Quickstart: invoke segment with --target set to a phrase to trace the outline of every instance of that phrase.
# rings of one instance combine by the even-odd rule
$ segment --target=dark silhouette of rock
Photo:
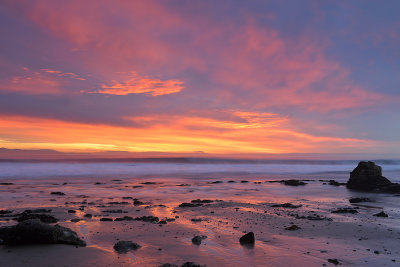
[[[350,174],[350,178],[347,183],[346,188],[361,191],[376,192],[399,193],[400,191],[400,184],[390,182],[386,177],[382,176],[382,168],[373,162],[369,161],[367,162],[361,161],[358,165]]]
[[[113,219],[111,218],[104,218],[106,217],[102,218],[101,217],[100,221],[113,221]]]
[[[113,247],[116,252],[121,253],[126,253],[131,250],[136,250],[142,247],[138,244],[130,241],[118,241]]]
[[[178,206],[181,207],[198,207],[204,205],[200,203],[184,203],[186,202],[182,203]]]
[[[387,215],[384,211],[382,211],[378,213],[373,215],[373,216],[380,217],[388,217],[388,213]]]
[[[191,262],[186,262],[182,265],[180,266],[183,267],[206,267],[206,265],[201,265]]]
[[[306,183],[300,180],[291,179],[289,180],[285,180],[279,181],[285,185],[292,186],[301,186],[306,185]]]
[[[123,216],[125,217],[120,217],[115,219],[114,221],[129,221],[134,220],[132,217],[128,216]]]
[[[51,195],[65,195],[65,193],[61,192],[51,192]]]
[[[8,245],[40,244],[67,244],[79,246],[86,246],[86,242],[81,239],[78,236],[75,232],[68,228],[57,225],[53,226],[46,224],[42,222],[38,219],[32,219],[20,222],[16,225],[12,226],[0,227],[0,237],[3,241],[3,244]]]
[[[178,265],[167,263],[163,264],[158,267],[178,267]]]
[[[350,198],[349,201],[350,203],[354,203],[369,202],[373,202],[371,199],[367,198]]]
[[[248,244],[253,244],[255,243],[255,239],[254,234],[253,232],[250,232],[246,234],[241,237],[239,241],[241,245]]]
[[[2,215],[9,214],[13,212],[13,210],[0,210],[0,215]]]
[[[334,264],[335,265],[339,265],[340,264],[338,260],[336,259],[328,259],[328,262]]]
[[[202,241],[203,240],[207,238],[207,236],[196,236],[192,238],[192,243],[196,245],[200,245]]]
[[[344,208],[339,208],[335,210],[331,211],[331,213],[348,213],[355,214],[359,212],[357,210],[353,208],[346,207]]]
[[[205,200],[197,199],[196,200],[192,200],[191,203],[211,203],[215,201],[211,200],[203,199]]]
[[[143,216],[141,217],[137,217],[133,219],[137,221],[151,222],[155,223],[159,222],[159,218],[154,216]]]
[[[285,230],[293,231],[301,229],[302,228],[296,225],[292,225],[290,226],[285,228]]]
[[[42,214],[30,213],[33,211],[27,210],[20,214],[19,215],[19,216],[13,219],[19,222],[20,222],[33,219],[38,219],[42,222],[47,223],[54,223],[58,222],[58,219],[53,216],[46,214]]]
[[[275,204],[270,207],[276,207],[291,208],[298,208],[302,206],[303,205],[294,205],[290,203],[285,203],[281,204]]]

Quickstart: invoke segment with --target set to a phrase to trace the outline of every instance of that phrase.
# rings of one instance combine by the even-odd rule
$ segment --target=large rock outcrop
[[[37,244],[67,244],[79,246],[86,246],[86,242],[81,239],[78,236],[75,232],[68,228],[57,225],[53,226],[42,222],[38,219],[30,219],[18,223],[17,225],[12,226],[0,227],[0,238],[4,245],[14,245]]]
[[[370,161],[366,162],[361,160],[358,165],[350,174],[350,178],[346,185],[348,189],[370,192],[379,192],[396,193],[400,192],[400,184],[393,183],[382,175],[382,168],[374,163]]]

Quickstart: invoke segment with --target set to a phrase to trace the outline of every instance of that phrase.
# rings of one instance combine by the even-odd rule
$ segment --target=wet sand
[[[76,179],[72,182],[66,179],[10,180],[11,185],[1,185],[1,210],[14,210],[11,214],[1,215],[0,226],[16,224],[12,216],[27,209],[44,208],[53,210],[49,214],[59,219],[59,224],[72,229],[87,242],[87,248],[64,245],[46,245],[0,246],[0,266],[158,266],[165,263],[180,265],[188,261],[210,266],[336,266],[327,259],[337,259],[339,263],[345,266],[398,266],[400,259],[400,197],[395,195],[362,193],[349,191],[343,186],[334,186],[318,179],[307,181],[305,186],[290,186],[260,178],[246,178],[246,182],[237,178],[206,179],[161,178],[89,179]],[[113,245],[120,240],[128,240],[142,245],[140,249],[122,255],[114,251]],[[256,241],[254,247],[242,246],[238,239],[247,232],[254,232]],[[166,224],[136,220],[114,220],[126,216],[134,217],[153,216],[166,221]],[[189,203],[196,199],[213,201],[194,207],[178,207],[182,203]],[[355,204],[348,203],[350,197],[367,197],[374,201]],[[331,213],[343,207],[353,207],[358,213]],[[192,237],[197,236],[207,236],[199,246],[192,243]],[[372,216],[383,210],[388,214],[388,218]],[[284,203],[290,203],[298,207],[271,207]],[[301,229],[285,230],[294,225]],[[101,221],[101,218],[110,218],[114,221]],[[50,194],[61,191],[64,195]],[[92,218],[87,218],[84,214],[92,214]],[[81,219],[72,223],[71,219]]]

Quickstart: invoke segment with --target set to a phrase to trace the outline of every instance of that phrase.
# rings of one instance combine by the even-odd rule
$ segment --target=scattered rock
[[[142,205],[145,203],[141,201],[140,201],[136,199],[135,199],[133,203],[135,205]]]
[[[167,263],[163,264],[158,267],[178,267],[178,265]]]
[[[78,218],[74,218],[74,219],[69,220],[72,222],[78,222],[82,220]]]
[[[125,201],[121,202],[113,201],[114,202],[109,202],[106,204],[115,205],[127,205],[131,203]]]
[[[215,202],[213,200],[209,200],[205,199],[206,200],[195,199],[197,200],[192,200],[191,203],[204,203],[202,204],[206,203],[210,203]]]
[[[127,213],[127,211],[124,211],[120,209],[116,209],[118,210],[104,210],[101,212],[106,213]]]
[[[291,186],[301,186],[306,185],[306,183],[300,180],[292,179],[288,180],[281,180],[280,182],[284,184],[284,185]]]
[[[57,192],[59,191],[55,192],[52,192],[49,194],[54,195],[65,195],[65,193],[61,192]]]
[[[76,211],[74,210],[68,210],[68,213],[76,213]]]
[[[115,219],[114,221],[129,221],[134,220],[132,217],[128,216],[123,216],[125,217],[120,217]]]
[[[15,185],[13,183],[5,182],[1,182],[0,185]]]
[[[190,220],[193,222],[200,222],[204,220],[201,218],[194,218]]]
[[[141,217],[137,217],[133,220],[139,221],[150,222],[156,223],[159,222],[159,218],[154,216],[143,216]]]
[[[285,228],[285,230],[293,231],[301,229],[302,228],[296,225],[292,225],[290,226]]]
[[[9,214],[13,212],[13,210],[0,210],[0,215],[2,215]]]
[[[185,262],[185,263],[180,266],[183,267],[206,267],[206,265],[201,265],[191,262]]]
[[[179,185],[175,185],[178,186],[182,187],[185,186],[192,186],[189,184],[177,184]]]
[[[200,203],[182,203],[178,206],[181,207],[198,207],[204,205]]]
[[[341,263],[336,259],[329,259],[327,260],[330,264],[331,263],[335,265],[339,265]]]
[[[387,177],[382,176],[382,168],[374,163],[370,161],[366,162],[362,160],[355,169],[350,173],[350,177],[347,183],[347,188],[360,191],[377,192],[396,193],[400,193],[400,184],[393,183],[386,178]]]
[[[99,220],[101,221],[113,221],[113,219],[111,218],[106,218],[104,217]]]
[[[207,236],[196,236],[192,238],[192,243],[196,245],[200,245],[202,241],[203,240],[207,238]]]
[[[88,218],[92,218],[94,216],[91,214],[85,214],[84,217]]]
[[[341,183],[334,180],[329,180],[328,183],[330,185],[337,186],[346,185],[346,183]]]
[[[68,228],[57,225],[53,226],[46,224],[42,222],[38,219],[32,219],[20,222],[16,225],[12,226],[0,227],[0,237],[5,245],[13,245],[36,244],[40,243],[51,244],[67,244],[79,246],[86,246],[86,242],[81,239],[78,236],[75,232]]]
[[[13,220],[20,222],[33,219],[38,219],[42,222],[47,223],[54,223],[58,222],[58,219],[53,216],[46,214],[37,214],[24,211],[23,213],[19,214],[19,216],[13,219]]]
[[[350,198],[349,201],[350,203],[354,203],[369,202],[373,202],[371,199],[367,198],[361,198],[355,197],[357,198]]]
[[[291,208],[298,208],[302,206],[303,205],[294,205],[290,203],[286,203],[282,204],[275,204],[270,207],[276,207]]]
[[[241,245],[248,244],[253,244],[255,243],[255,239],[254,234],[253,232],[250,232],[246,234],[241,237],[239,241]]]
[[[355,209],[353,208],[349,208],[347,207],[345,208],[339,208],[335,210],[331,211],[331,213],[342,213],[340,214],[347,213],[355,214],[359,212]]]
[[[378,213],[373,215],[373,216],[380,217],[388,217],[388,213],[387,215],[384,211],[382,211]]]
[[[153,185],[158,183],[155,182],[144,182],[140,184],[147,185]]]
[[[142,247],[138,244],[130,241],[118,241],[113,247],[116,252],[121,253],[126,253],[131,250],[136,250]]]
[[[246,180],[243,180],[239,182],[243,183],[248,183],[248,181]]]
[[[211,181],[213,182],[208,182],[208,184],[219,184],[224,182],[222,181]]]
[[[233,180],[229,180],[228,183],[235,183],[237,182]]]

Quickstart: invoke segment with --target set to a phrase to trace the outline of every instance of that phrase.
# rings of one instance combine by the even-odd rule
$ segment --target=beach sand
[[[302,186],[289,186],[257,177],[242,179],[222,178],[217,180],[208,178],[186,179],[163,178],[85,179],[43,179],[34,181],[21,179],[8,181],[12,185],[1,185],[1,209],[14,210],[11,214],[1,215],[0,226],[15,225],[12,215],[28,209],[43,208],[52,210],[50,214],[59,220],[58,224],[72,229],[87,242],[87,247],[77,247],[69,245],[44,245],[0,246],[0,266],[159,266],[165,263],[180,265],[189,262],[210,266],[336,266],[327,259],[336,259],[342,266],[398,266],[400,261],[400,197],[395,195],[353,192],[342,186],[334,186],[314,178]],[[132,241],[141,245],[140,249],[120,254],[113,250],[114,244],[121,240]],[[118,221],[113,220],[126,216],[134,217],[153,216],[166,220],[166,224],[138,220]],[[247,232],[255,232],[255,243],[253,247],[239,244],[239,238]],[[194,207],[178,207],[182,203],[189,203],[197,199],[213,201]],[[373,201],[356,204],[348,203],[350,197],[367,197]],[[352,207],[358,213],[331,213],[343,207]],[[191,243],[194,236],[208,236],[198,245]],[[290,203],[298,207],[272,207],[272,205]],[[372,216],[383,210],[388,214],[388,218]],[[299,226],[298,230],[285,230],[292,225]],[[113,221],[100,221],[101,218],[112,218]],[[61,192],[66,195],[57,195],[50,192]],[[92,218],[83,217],[92,213]],[[81,219],[72,223],[71,219]],[[120,209],[123,213],[114,213]]]

